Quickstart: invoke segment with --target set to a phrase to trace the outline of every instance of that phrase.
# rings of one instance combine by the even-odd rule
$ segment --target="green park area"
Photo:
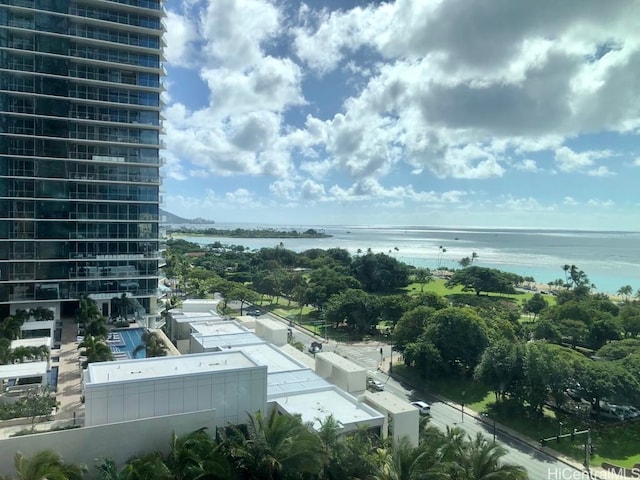
[[[640,462],[640,414],[633,406],[640,406],[640,295],[632,296],[631,287],[625,285],[623,298],[614,299],[592,291],[587,274],[574,265],[559,266],[559,277],[553,289],[542,295],[542,287],[515,274],[469,264],[436,275],[428,270],[408,266],[390,256],[368,252],[353,256],[343,249],[314,249],[300,254],[280,247],[253,251],[209,249],[175,240],[167,257],[168,276],[175,277],[188,297],[205,298],[219,292],[236,308],[260,307],[322,336],[338,342],[387,342],[398,354],[394,374],[401,373],[426,394],[439,394],[535,441],[589,427],[596,450],[591,460],[595,466],[604,461],[629,468]],[[583,461],[583,439],[564,439],[546,447]]]

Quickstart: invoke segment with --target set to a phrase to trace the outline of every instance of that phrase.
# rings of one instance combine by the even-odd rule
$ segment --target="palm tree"
[[[439,247],[438,263],[437,265],[438,269],[440,269],[442,260],[445,253],[446,253],[447,249],[441,245]]]
[[[29,347],[21,346],[17,347],[10,352],[10,360],[15,361],[19,363],[23,363],[26,361],[44,361],[49,359],[49,348],[44,345],[37,347]]]
[[[571,266],[567,264],[563,264],[562,269],[565,273],[565,286],[568,286],[569,284],[569,272],[571,268]]]
[[[633,293],[633,288],[629,285],[625,285],[620,288],[617,292],[618,295],[622,296],[625,302],[629,300],[629,298]]]
[[[165,458],[165,463],[175,480],[197,480],[210,478],[215,480],[234,479],[235,473],[228,458],[222,451],[222,444],[217,442],[206,432],[206,428],[202,428],[179,437],[173,432],[170,451]]]
[[[108,331],[106,320],[103,316],[99,316],[101,317],[94,318],[88,321],[84,324],[84,336],[90,335],[99,338],[106,338]]]
[[[369,478],[376,473],[376,463],[377,457],[373,443],[372,438],[364,427],[354,432],[350,432],[340,437],[333,454],[333,458],[329,461],[325,461],[322,476],[324,478],[333,480],[365,478]]]
[[[65,463],[62,459],[60,455],[50,450],[45,450],[37,453],[29,459],[20,452],[16,453],[14,460],[14,465],[17,473],[16,480],[80,480],[87,471],[86,466]],[[9,480],[11,477],[0,477]]]
[[[333,415],[329,415],[325,420],[317,419],[321,426],[318,432],[319,437],[325,457],[325,462],[330,461],[336,456],[337,450],[339,447],[341,434],[344,428],[340,423]]]
[[[83,325],[83,326],[90,321],[98,318],[102,316],[100,311],[95,301],[88,296],[88,294],[83,294],[80,298],[79,302],[79,306],[76,312],[76,318],[77,322]]]
[[[268,418],[264,418],[261,412],[249,416],[246,435],[236,427],[231,427],[232,435],[229,442],[230,452],[239,467],[249,478],[269,480],[282,478],[285,473],[287,477],[296,478],[306,474],[316,475],[320,472],[322,465],[322,460],[318,452],[322,448],[318,435],[312,432],[310,425],[304,424],[299,416],[282,415],[274,410]]]
[[[8,364],[12,361],[10,344],[11,346],[11,340],[0,336],[0,365],[4,365]]]
[[[167,355],[168,347],[157,333],[146,330],[141,337],[143,344],[139,345],[133,350],[132,355],[135,358],[140,351],[145,351],[146,358],[165,356]]]
[[[1,336],[10,340],[15,340],[20,337],[21,330],[24,320],[21,316],[15,314],[5,318],[3,322],[0,325],[0,336]]]
[[[472,261],[470,257],[464,257],[457,263],[463,268],[465,268],[471,265]]]
[[[119,315],[123,317],[125,321],[128,321],[128,311],[132,304],[132,300],[128,297],[126,293],[123,293],[119,299],[117,304],[119,311]]]
[[[153,452],[143,455],[134,457],[128,460],[126,464],[121,470],[116,478],[120,480],[147,480],[151,479],[158,480],[170,480],[174,478],[164,461],[161,452]]]
[[[474,251],[471,256],[471,261],[472,263],[479,258],[479,255]]]
[[[33,317],[35,321],[50,321],[54,320],[54,315],[53,311],[47,308],[41,307],[32,308],[29,312],[29,315]]]
[[[86,357],[86,361],[83,362],[82,367],[86,368],[88,364],[96,362],[101,362],[113,360],[113,355],[110,348],[107,345],[102,339],[90,335],[85,337],[78,347],[79,348],[83,348],[86,350],[80,351],[81,355]]]
[[[458,457],[457,465],[455,468],[456,474],[455,478],[462,480],[490,480],[494,479],[509,480],[527,480],[528,476],[526,470],[521,466],[502,462],[501,458],[506,454],[506,450],[494,442],[490,441],[479,432],[475,438],[468,441]]]

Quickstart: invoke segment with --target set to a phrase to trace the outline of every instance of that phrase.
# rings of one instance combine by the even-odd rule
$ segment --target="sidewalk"
[[[55,416],[55,420],[73,419],[75,414],[77,418],[84,415],[84,405],[81,401],[82,390],[81,379],[81,367],[79,361],[79,352],[77,340],[77,326],[73,318],[64,318],[62,321],[62,328],[61,347],[59,351],[59,363],[57,393],[57,398],[60,404],[58,411]]]
[[[495,422],[495,430],[502,435],[506,435],[531,448],[544,453],[573,468],[584,473],[587,479],[587,471],[583,464],[565,456],[558,452],[548,447],[541,447],[538,442],[520,434],[514,430],[502,424]],[[592,465],[590,469],[591,478],[605,480],[628,480],[629,477],[625,477],[606,470],[600,467]],[[464,414],[484,424],[489,428],[493,428],[494,423],[487,418],[468,408],[464,410]],[[393,377],[413,387],[420,388],[406,378],[392,373],[389,375],[388,362],[383,362],[380,369],[384,373]],[[453,402],[439,395],[429,392],[429,395],[435,397],[439,401],[459,411],[462,411],[461,405]]]

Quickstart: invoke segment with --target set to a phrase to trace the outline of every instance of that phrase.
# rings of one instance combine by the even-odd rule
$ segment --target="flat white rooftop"
[[[280,347],[280,349],[287,354],[292,357],[299,362],[303,364],[308,368],[315,370],[315,359],[299,350],[289,344],[286,344]]]
[[[45,362],[29,362],[5,365],[0,365],[0,378],[4,379],[13,378],[22,378],[46,375],[47,372],[48,362],[44,361]]]
[[[337,387],[325,390],[285,395],[273,399],[278,405],[280,409],[290,414],[297,414],[301,415],[303,422],[311,422],[315,429],[319,429],[322,421],[331,415],[344,426],[353,425],[368,425],[372,427],[382,425],[384,420],[384,416],[365,404],[359,402],[354,398],[340,391]]]
[[[108,383],[132,381],[138,381],[142,379],[153,379],[178,376],[190,375],[199,373],[232,370],[258,366],[241,351],[229,351],[227,352],[215,352],[199,354],[148,358],[94,363],[89,364],[85,381],[86,386]]]
[[[278,321],[268,318],[257,318],[255,319],[256,325],[260,324],[271,330],[286,330],[287,328],[284,324]]]
[[[184,309],[184,306],[195,305],[204,305],[208,304],[215,305],[219,304],[221,300],[220,298],[215,298],[217,299],[185,299],[182,303]]]
[[[268,367],[268,374],[285,371],[308,369],[307,367],[287,355],[279,349],[271,344],[264,342],[259,344],[245,345],[238,345],[231,351],[241,351],[251,359],[258,365],[264,365]]]
[[[232,321],[209,321],[205,322],[198,322],[192,326],[192,332],[198,334],[205,336],[210,335],[214,335],[218,336],[221,335],[240,334],[249,333],[249,330],[243,327],[237,323]]]
[[[243,333],[239,334],[219,335],[211,335],[203,336],[196,334],[192,334],[192,338],[202,346],[205,351],[212,351],[217,348],[221,349],[223,348],[238,347],[242,345],[246,345],[260,343],[264,343],[264,341],[252,333]]]
[[[17,339],[12,341],[9,348],[14,349],[20,347],[35,347],[46,346],[51,349],[53,345],[52,338],[47,336],[48,337],[39,337],[23,339]]]
[[[305,370],[299,370],[269,373],[267,377],[267,399],[270,400],[285,395],[296,394],[302,392],[307,392],[330,389],[333,385],[319,376],[311,370],[307,369]]]
[[[332,365],[346,372],[358,372],[365,371],[366,369],[338,355],[333,352],[321,352],[316,354],[316,359],[320,358],[328,362]]]
[[[415,411],[416,407],[412,405],[407,401],[400,398],[386,391],[378,392],[373,392],[365,391],[364,395],[368,402],[374,405],[380,406],[380,407],[385,409],[388,413],[397,414],[407,412]]]
[[[221,301],[221,299],[187,299],[182,302],[182,308],[185,312],[189,312],[193,310],[198,310],[202,308],[209,308],[215,310],[217,306]]]

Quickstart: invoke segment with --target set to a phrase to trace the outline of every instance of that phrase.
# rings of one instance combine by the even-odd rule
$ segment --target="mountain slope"
[[[213,220],[204,219],[202,218],[188,219],[178,216],[160,208],[160,216],[165,220],[160,222],[164,224],[216,224]]]

